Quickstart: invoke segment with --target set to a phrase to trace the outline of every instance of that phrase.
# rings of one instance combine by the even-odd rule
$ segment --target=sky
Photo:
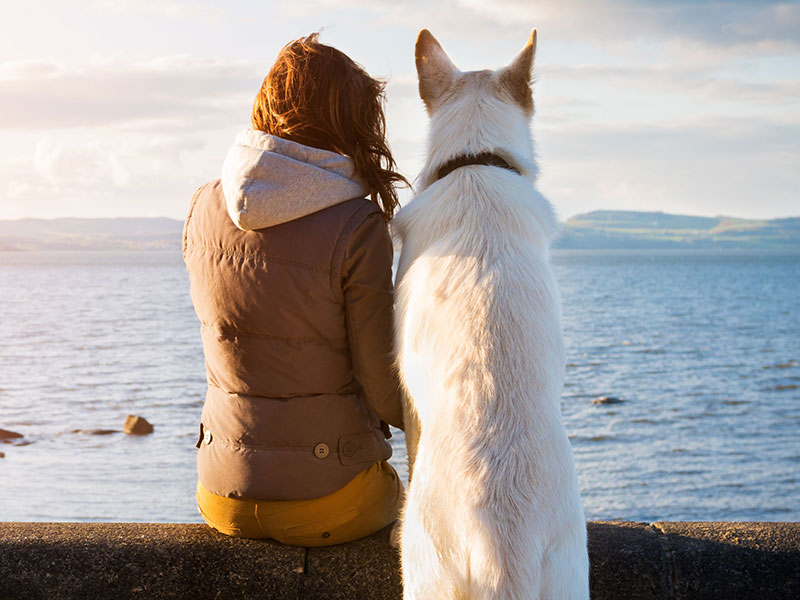
[[[696,215],[773,218],[800,214],[800,3],[759,1],[507,0],[295,0],[206,2],[202,0],[0,0],[0,219],[72,217],[159,216],[183,219],[194,189],[219,175],[222,161],[237,132],[248,126],[252,101],[279,50],[288,41],[321,29],[321,40],[347,53],[372,75],[387,80],[388,139],[401,172],[414,179],[424,162],[428,118],[418,97],[412,46],[420,28],[429,28],[462,71],[501,67],[511,62],[535,26],[538,30],[532,130],[541,171],[539,186],[562,218],[597,209],[660,211]]]

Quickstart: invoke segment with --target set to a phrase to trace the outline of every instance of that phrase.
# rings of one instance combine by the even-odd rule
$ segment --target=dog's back
[[[430,33],[422,32],[416,46],[421,92],[432,116],[430,156],[421,182],[428,187],[396,217],[395,227],[403,241],[397,292],[397,340],[400,368],[412,399],[405,418],[412,474],[402,532],[402,556],[406,598],[533,598],[563,600],[588,598],[588,564],[584,523],[570,446],[561,422],[559,400],[563,381],[564,359],[558,292],[549,262],[549,244],[557,224],[548,203],[534,188],[535,168],[527,124],[531,111],[519,89],[524,85],[530,95],[529,80],[535,37],[510,68],[497,72],[458,73]],[[435,171],[458,152],[473,155],[493,151],[524,176],[499,166],[475,165],[455,169],[434,185]]]

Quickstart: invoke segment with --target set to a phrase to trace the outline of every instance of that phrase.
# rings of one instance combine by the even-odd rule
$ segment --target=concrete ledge
[[[0,600],[137,598],[142,599],[183,598],[196,600],[217,598],[336,599],[400,600],[402,593],[397,554],[388,544],[389,528],[352,544],[314,549],[285,546],[274,542],[231,538],[198,524],[58,523],[0,523]],[[665,523],[596,522],[588,523],[592,600],[686,600],[690,599],[755,600],[800,598],[800,523]]]

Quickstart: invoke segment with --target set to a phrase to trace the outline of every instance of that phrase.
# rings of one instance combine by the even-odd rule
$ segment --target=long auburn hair
[[[255,129],[302,144],[346,155],[353,160],[356,172],[368,184],[371,200],[380,207],[386,220],[390,220],[399,205],[395,185],[401,183],[408,186],[409,182],[399,173],[385,137],[386,120],[383,108],[385,82],[370,77],[363,67],[338,50],[318,41],[319,33],[314,33],[288,43],[281,51],[275,63],[264,80],[253,106],[252,124]]]

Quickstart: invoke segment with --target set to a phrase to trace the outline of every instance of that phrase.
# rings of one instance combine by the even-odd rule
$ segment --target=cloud
[[[749,81],[732,77],[730,73],[724,73],[719,64],[706,64],[698,65],[679,63],[675,64],[643,65],[639,66],[586,64],[582,65],[548,64],[538,70],[539,78],[548,82],[578,82],[586,86],[613,86],[620,90],[638,90],[652,94],[665,93],[676,93],[699,99],[719,100],[729,103],[742,103],[780,106],[800,103],[800,80]],[[741,74],[746,77],[750,71],[743,67]]]
[[[0,63],[0,216],[128,215],[163,214],[181,217],[193,189],[219,172],[222,159],[236,131],[248,124],[250,107],[268,66],[255,61],[209,59],[186,56],[168,56],[149,59],[97,58],[69,62],[41,59]]]
[[[486,20],[501,25],[509,26],[528,22],[547,32],[549,37],[570,40],[596,40],[606,42],[641,40],[655,41],[690,40],[711,45],[729,46],[746,45],[775,50],[790,47],[796,50],[800,44],[800,7],[786,2],[762,1],[728,1],[710,2],[621,0],[607,1],[581,0],[555,0],[532,2],[528,0],[498,0],[488,3],[477,0],[456,0],[458,4]]]
[[[285,2],[279,5],[282,12],[293,17],[324,14],[331,11],[353,11],[372,18],[373,23],[385,25],[391,23],[414,29],[425,27],[444,34],[479,36],[482,40],[519,38],[527,28],[538,27],[541,37],[549,43],[575,43],[601,45],[608,49],[623,50],[640,43],[669,45],[675,51],[694,53],[701,49],[707,52],[717,52],[721,49],[763,54],[798,51],[800,47],[800,6],[794,2],[747,0],[723,0],[715,2],[694,2],[683,0],[494,0],[445,0],[435,3],[414,0],[407,2],[356,0],[307,0],[303,3]]]
[[[121,15],[139,15],[160,17],[169,19],[186,20],[194,19],[209,22],[218,22],[225,14],[223,9],[217,6],[193,2],[182,2],[178,0],[90,0],[86,2],[85,0],[79,3],[86,8],[102,14]]]
[[[796,165],[800,159],[800,120],[755,119],[745,120],[719,118],[715,119],[688,119],[664,125],[578,127],[539,131],[537,137],[542,169],[542,189],[565,216],[610,206],[634,210],[666,210],[695,214],[769,217],[796,213]]]
[[[762,209],[792,211],[788,199],[799,182],[793,167],[798,161],[795,119],[800,99],[798,7],[797,3],[650,1],[461,0],[393,2],[386,0],[312,0],[281,4],[303,19],[285,19],[287,30],[308,29],[308,23],[334,23],[329,35],[357,59],[370,39],[381,39],[381,48],[365,62],[371,69],[384,63],[396,71],[387,88],[389,139],[401,170],[412,179],[423,163],[427,117],[418,96],[410,44],[418,28],[431,27],[458,64],[470,69],[495,66],[511,59],[532,26],[540,28],[535,127],[544,176],[541,184],[566,215],[594,208],[619,207],[721,212],[757,215]],[[0,62],[0,216],[32,214],[167,214],[181,217],[193,187],[215,176],[236,130],[247,125],[251,102],[270,64],[261,61],[176,55],[146,58],[109,55],[84,58],[66,53],[63,57]],[[154,51],[171,52],[185,42],[164,23],[203,15],[200,5],[172,0],[165,3],[101,0],[90,5],[95,13],[148,16],[170,40],[155,38]],[[238,21],[245,16],[258,23],[275,16],[275,5],[247,8],[230,3],[220,27],[219,46],[205,44],[197,50],[228,56],[263,55],[262,41]],[[768,198],[755,206],[752,197]],[[370,35],[352,36],[359,28]]]
[[[231,119],[237,109],[250,104],[266,71],[266,66],[255,61],[206,59],[187,56],[167,56],[148,60],[96,59],[87,62],[67,63],[44,59],[0,63],[0,129],[48,129],[164,120],[200,126]]]
[[[130,177],[119,154],[99,141],[73,143],[69,144],[44,137],[37,145],[34,158],[34,166],[37,173],[45,183],[55,187],[66,184],[78,187],[110,186],[122,187],[129,181]]]
[[[5,190],[6,204],[11,203],[28,215],[44,217],[59,216],[80,216],[125,214],[132,215],[149,213],[181,216],[193,188],[218,173],[222,155],[230,141],[228,132],[215,136],[207,132],[193,135],[140,133],[125,131],[99,131],[95,129],[77,128],[48,133],[36,141],[33,151],[19,159],[0,164],[0,195]],[[219,152],[212,152],[210,158],[203,155],[208,143],[219,143]]]

